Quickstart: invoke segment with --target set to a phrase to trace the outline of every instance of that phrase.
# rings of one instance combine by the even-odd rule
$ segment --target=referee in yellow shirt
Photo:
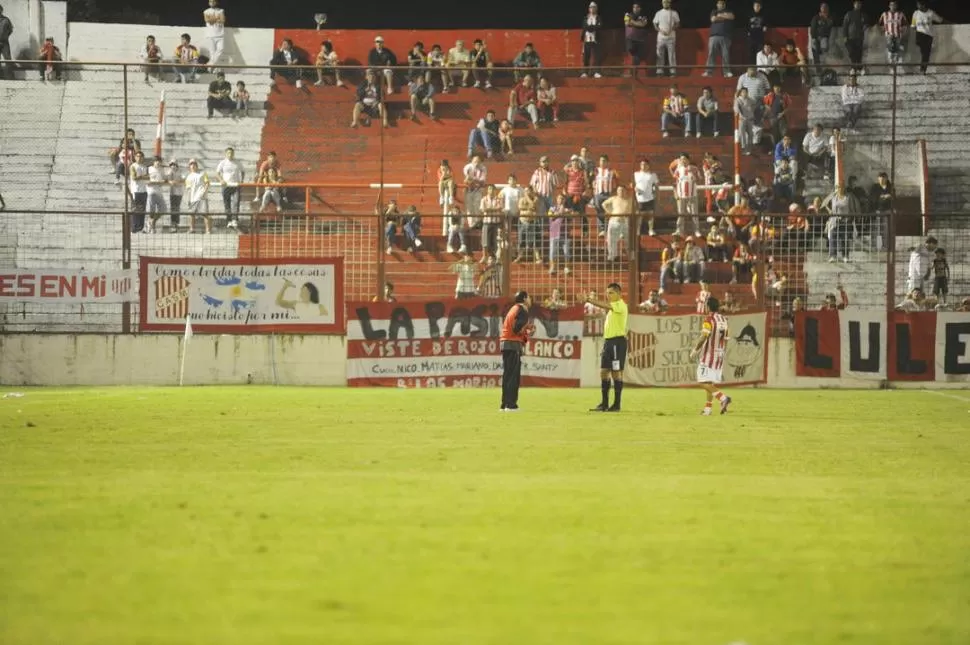
[[[601,359],[601,383],[602,399],[601,404],[590,410],[600,412],[620,412],[623,386],[623,373],[627,352],[627,332],[628,306],[621,296],[621,286],[617,283],[610,283],[606,289],[607,302],[594,300],[591,293],[586,302],[607,311],[604,329],[604,344]],[[613,405],[609,405],[610,380],[611,376],[615,393]]]

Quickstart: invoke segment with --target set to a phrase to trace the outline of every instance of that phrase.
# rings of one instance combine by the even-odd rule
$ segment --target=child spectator
[[[419,77],[425,77],[424,68],[427,68],[427,55],[424,50],[423,42],[417,41],[409,51],[407,57],[408,67],[409,71],[408,76],[410,83]],[[430,82],[427,78],[425,82]]]
[[[514,129],[511,122],[507,119],[503,119],[498,130],[498,135],[501,154],[514,155],[514,148],[513,144],[514,138]]]
[[[455,181],[453,171],[448,160],[446,159],[441,161],[437,173],[437,177],[439,193],[439,204],[443,206],[445,212],[449,212],[451,206],[454,202],[455,194]],[[443,234],[447,234],[447,224],[444,225]]]
[[[248,111],[250,96],[245,84],[243,81],[237,81],[236,89],[232,96],[233,101],[235,102],[236,114],[238,116],[248,117]]]
[[[39,52],[38,60],[45,61],[39,64],[40,77],[42,81],[61,80],[61,69],[59,65],[54,65],[53,63],[62,61],[63,59],[59,48],[55,46],[53,37],[47,37]]]
[[[147,64],[143,67],[145,83],[149,82],[149,74],[154,73],[157,77],[159,74],[159,69],[158,65],[161,60],[161,49],[157,46],[155,36],[149,35],[146,39],[146,43],[139,53],[139,58]]]
[[[945,250],[941,248],[936,248],[934,252],[934,257],[932,266],[934,277],[933,294],[941,304],[945,305],[948,294],[948,284],[950,276],[950,270],[947,262]]]

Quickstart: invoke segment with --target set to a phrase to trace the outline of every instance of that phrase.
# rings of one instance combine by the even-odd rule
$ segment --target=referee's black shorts
[[[620,371],[624,370],[627,353],[627,341],[626,337],[614,337],[605,340],[601,357],[601,370]]]

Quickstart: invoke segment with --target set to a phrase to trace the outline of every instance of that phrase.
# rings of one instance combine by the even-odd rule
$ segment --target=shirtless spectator
[[[143,68],[145,83],[149,82],[150,74],[154,74],[160,81],[160,69],[159,64],[162,58],[162,53],[160,48],[156,43],[156,39],[152,34],[146,37],[146,43],[139,53],[139,59],[146,64]]]
[[[634,215],[633,200],[625,186],[619,185],[616,189],[616,194],[603,202],[602,207],[609,216],[606,232],[606,240],[608,261],[617,263],[620,259],[620,239],[627,241],[630,218]]]
[[[377,82],[374,70],[368,69],[365,73],[365,80],[357,87],[357,100],[354,106],[351,127],[357,128],[363,115],[365,119],[365,125],[369,123],[370,118],[381,118],[384,127],[388,127],[388,121],[386,108],[382,100],[382,91],[380,86]]]
[[[226,81],[224,72],[220,71],[217,75],[216,79],[210,83],[208,91],[207,106],[208,118],[212,118],[215,110],[230,110],[234,109],[235,105],[231,98],[232,88],[231,84]]]
[[[537,96],[532,76],[527,74],[515,87],[510,93],[508,112],[508,119],[514,126],[515,120],[515,116],[518,112],[523,111],[527,113],[531,120],[534,129],[538,129],[538,124],[539,116],[536,102]]]
[[[338,56],[330,40],[324,40],[321,44],[321,48],[316,57],[315,63],[317,80],[313,85],[320,86],[324,84],[324,77],[325,73],[333,72],[336,87],[344,87],[339,67],[340,61]]]
[[[191,36],[187,33],[182,33],[180,43],[175,49],[174,56],[176,65],[173,69],[175,74],[175,82],[180,83],[186,83],[195,82],[197,74],[197,67],[199,59],[199,51],[197,47],[191,43]]]
[[[282,42],[279,48],[273,55],[269,65],[273,66],[270,72],[271,85],[275,87],[277,75],[295,83],[297,89],[302,89],[302,83],[303,69],[298,66],[306,65],[306,61],[302,60],[298,51],[293,48],[292,41],[288,38],[282,40]]]
[[[461,87],[467,87],[471,73],[471,52],[465,48],[463,40],[457,40],[454,47],[448,51],[445,61],[445,65],[448,70],[456,69],[460,71],[461,77]],[[447,72],[448,86],[449,88],[455,84],[452,71]],[[447,88],[442,91],[448,92]]]
[[[523,74],[522,70],[537,70],[541,68],[541,60],[532,43],[526,43],[523,50],[513,59],[514,79],[518,83]],[[526,78],[532,74],[526,73]]]
[[[397,64],[397,59],[394,53],[390,50],[384,47],[384,40],[382,36],[376,36],[374,43],[375,47],[371,49],[368,55],[368,67],[375,69],[379,69],[383,75],[385,81],[387,94],[394,94],[393,75],[393,69]]]
[[[471,157],[479,145],[485,149],[487,158],[493,157],[495,153],[499,151],[500,142],[499,135],[499,127],[500,125],[496,119],[495,111],[490,109],[478,123],[469,133],[467,156]]]

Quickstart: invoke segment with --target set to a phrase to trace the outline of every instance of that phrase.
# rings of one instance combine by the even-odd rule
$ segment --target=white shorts
[[[722,380],[722,370],[702,365],[698,365],[697,372],[697,383],[720,383]]]

